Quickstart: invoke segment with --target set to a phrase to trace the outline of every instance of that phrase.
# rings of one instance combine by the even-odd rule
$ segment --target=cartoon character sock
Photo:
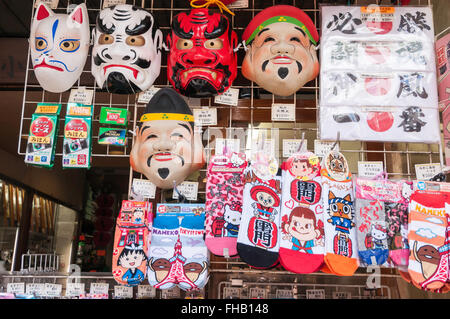
[[[243,194],[243,210],[237,243],[237,250],[240,258],[249,265],[254,268],[266,269],[274,266],[278,263],[279,251],[279,241],[278,236],[280,221],[281,187],[281,176],[275,176],[278,170],[278,165],[276,159],[257,153],[256,157],[245,172],[245,184]]]
[[[445,194],[437,192],[429,193],[416,191],[411,196],[411,200],[409,206],[409,229],[408,236],[410,251],[408,270],[412,283],[421,289],[434,291],[443,288],[448,279],[449,266],[448,265],[448,247],[446,244],[446,230],[448,226],[445,205],[447,198]]]
[[[174,271],[175,264],[172,258],[176,256],[176,247],[179,237],[179,227],[180,223],[177,216],[170,215],[166,216],[157,214],[153,221],[152,236],[152,242],[149,250],[148,263],[148,280],[149,284],[156,288],[163,289],[169,289],[175,287],[177,283],[176,276],[174,276]]]
[[[244,183],[243,172],[247,165],[247,161],[244,153],[238,153],[234,152],[226,155],[217,155],[213,156],[209,164],[207,172],[206,194],[205,213],[206,211],[205,230],[206,228],[205,242],[210,252],[218,256],[230,257],[237,256],[237,240],[242,211],[242,203]]]
[[[315,272],[321,269],[324,263],[324,243],[323,210],[321,202],[321,194],[322,190],[320,172],[320,162],[318,158],[314,153],[307,152],[292,155],[282,166],[282,192],[281,225],[280,262],[284,268],[292,272],[299,273],[310,273]]]
[[[355,272],[358,267],[358,249],[356,241],[356,233],[354,213],[354,204],[352,176],[345,158],[342,154],[336,151],[331,151],[323,158],[321,171],[322,181],[322,200],[324,211],[329,215],[324,220],[325,242],[325,261],[327,268],[337,275],[346,276],[350,276]]]
[[[149,230],[148,225],[151,221],[151,203],[125,200],[122,203],[121,209],[117,218],[115,231],[112,268],[113,278],[120,284],[130,286],[135,286],[141,283],[146,278],[146,265]]]
[[[203,239],[204,231],[204,226],[205,216],[203,211],[200,215],[187,215],[183,217],[179,229],[181,249],[182,255],[179,261],[182,265],[182,273],[179,273],[177,279],[179,287],[184,290],[199,289],[203,288],[207,283],[209,278],[208,269],[209,261],[207,248]]]
[[[402,183],[401,200],[398,202],[385,202],[385,211],[387,227],[388,240],[389,254],[389,258],[396,267],[407,268],[409,255],[408,232],[408,207],[412,190],[412,182],[404,181]]]

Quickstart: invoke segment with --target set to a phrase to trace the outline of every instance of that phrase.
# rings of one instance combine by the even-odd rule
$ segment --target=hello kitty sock
[[[354,215],[354,198],[353,191],[352,176],[345,158],[341,153],[335,151],[331,151],[323,158],[321,171],[322,181],[322,200],[324,211],[327,217],[324,217],[325,245],[325,263],[330,271],[337,275],[344,276],[350,276],[355,272],[358,267],[358,249],[356,241],[356,227]]]
[[[248,164],[244,153],[238,153],[234,152],[223,155],[216,155],[212,157],[207,170],[206,196],[205,211],[206,215],[205,226],[206,233],[205,238],[205,242],[210,252],[217,256],[232,257],[237,256],[237,240],[242,211],[242,203],[244,183],[243,173]]]
[[[209,276],[208,271],[209,260],[208,257],[208,251],[203,238],[204,232],[204,223],[205,217],[203,212],[197,215],[191,214],[184,216],[179,227],[180,233],[181,252],[182,252],[181,260],[183,273],[178,275],[178,286],[184,290],[201,289],[207,284]]]
[[[402,190],[401,195],[401,200],[398,202],[391,202],[389,201],[385,202],[385,209],[387,229],[388,238],[389,258],[396,267],[401,268],[406,268],[406,273],[407,271],[409,254],[408,233],[408,208],[410,197],[412,193],[412,182],[404,181],[400,181]]]
[[[179,236],[179,218],[175,215],[171,215],[157,214],[153,221],[152,234],[152,242],[149,250],[148,263],[148,280],[149,284],[156,288],[163,289],[169,289],[175,287],[177,283],[176,277],[173,276],[173,271],[175,264],[173,260],[170,260],[175,256],[176,258],[176,247]],[[158,204],[158,210],[161,210],[161,204]]]
[[[146,278],[146,267],[147,253],[149,238],[149,224],[151,224],[151,203],[143,201],[134,201],[124,200],[117,218],[114,239],[114,244],[112,266],[112,271],[114,279],[120,284],[130,286],[135,286],[141,283]]]
[[[409,229],[408,236],[410,251],[408,270],[412,283],[417,287],[426,290],[431,290],[435,291],[443,288],[448,279],[449,266],[448,263],[448,246],[446,241],[447,219],[445,204],[447,200],[447,196],[443,193],[437,192],[415,191],[411,196],[409,207]]]
[[[323,210],[321,200],[321,196],[322,190],[320,172],[320,162],[318,157],[314,153],[308,152],[292,155],[287,161],[282,164],[282,200],[280,256],[280,262],[283,267],[291,272],[300,273],[312,273],[321,269],[324,263],[324,243]]]
[[[281,176],[274,176],[278,170],[278,165],[274,159],[265,158],[259,159],[264,155],[258,156],[259,161],[254,160],[245,172],[245,183],[243,195],[243,209],[242,218],[237,241],[237,250],[240,258],[249,265],[254,268],[266,269],[274,266],[278,263],[279,249],[279,241],[278,236],[280,221],[281,187]]]

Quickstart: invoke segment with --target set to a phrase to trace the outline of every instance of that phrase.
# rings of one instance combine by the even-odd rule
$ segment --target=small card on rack
[[[430,163],[428,164],[416,164],[415,167],[416,176],[418,180],[429,180],[441,172],[442,170],[440,163]]]
[[[215,108],[205,108],[207,107],[203,108],[193,109],[193,113],[194,117],[195,125],[200,126],[209,126],[209,125],[213,126],[217,125],[217,109]]]
[[[87,89],[84,87],[77,87],[79,88],[71,89],[71,90],[68,102],[77,103],[88,105],[92,104],[93,94],[93,90],[89,89]]]
[[[295,104],[289,104],[273,103],[272,105],[271,120],[274,121],[295,121],[296,117],[295,110]]]
[[[379,174],[383,172],[384,168],[383,163],[382,161],[358,161],[358,176],[361,177],[372,178]]]
[[[186,181],[177,186],[177,188],[180,193],[186,197],[186,199],[190,200],[195,201],[197,200],[198,190],[198,182],[188,182]],[[174,199],[178,199],[179,198],[178,193],[174,190],[172,198]]]
[[[215,96],[214,102],[220,104],[235,106],[239,105],[238,104],[239,94],[239,89],[230,88],[227,91],[220,95]]]
[[[307,150],[307,139],[303,140],[303,144],[302,146],[301,144],[302,140],[300,139],[283,139],[283,157],[289,157],[294,154],[298,152],[306,152]],[[300,145],[301,145],[301,149],[299,149]]]

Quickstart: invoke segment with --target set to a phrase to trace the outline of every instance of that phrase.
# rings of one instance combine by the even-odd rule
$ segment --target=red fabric
[[[263,22],[272,17],[277,16],[287,16],[295,18],[304,24],[309,31],[311,35],[316,42],[319,40],[319,35],[317,30],[313,22],[309,16],[302,10],[293,6],[287,5],[277,5],[265,9],[258,13],[251,21],[245,30],[242,36],[242,40],[247,40],[251,35],[256,28]]]

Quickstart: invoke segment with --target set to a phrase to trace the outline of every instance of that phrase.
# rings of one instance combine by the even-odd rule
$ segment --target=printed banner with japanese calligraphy
[[[351,140],[437,143],[440,139],[433,22],[431,7],[383,7],[373,5],[369,6],[321,6],[322,16],[320,110],[320,139],[335,139],[339,131],[341,140]]]

